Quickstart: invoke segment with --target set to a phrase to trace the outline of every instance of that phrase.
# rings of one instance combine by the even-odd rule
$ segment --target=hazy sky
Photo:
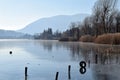
[[[20,29],[24,27],[30,23],[36,20],[44,17],[48,17],[58,15],[70,15],[74,14],[83,13],[91,14],[92,12],[92,8],[94,4],[94,2],[97,0],[0,0],[0,29],[13,30],[15,30]]]

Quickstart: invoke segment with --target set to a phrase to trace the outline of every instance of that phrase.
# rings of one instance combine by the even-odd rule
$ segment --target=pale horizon
[[[40,1],[36,0],[28,0],[30,1],[24,0],[0,0],[0,29],[9,30],[18,30],[23,28],[29,24],[41,18],[49,17],[59,15],[68,15],[81,14],[83,13],[87,14],[91,14],[92,12],[92,8],[96,0],[90,0],[92,1],[86,0],[56,0],[51,1],[47,0],[41,0],[43,1],[39,0]],[[118,5],[118,9],[120,8]]]
[[[0,13],[1,11],[0,18],[0,29],[9,30],[16,30],[24,28],[24,27],[33,22],[41,18],[54,16],[59,15],[72,15],[76,14],[81,13],[91,14],[91,9],[93,5],[96,0],[88,1],[90,0],[73,0],[75,1],[71,0],[55,0],[51,1],[47,0],[40,1],[42,0],[37,1],[39,0],[28,0],[30,1],[24,0],[0,0]],[[85,5],[86,3],[87,5],[87,6]]]

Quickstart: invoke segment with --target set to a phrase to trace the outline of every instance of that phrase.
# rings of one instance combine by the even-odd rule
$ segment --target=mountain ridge
[[[0,29],[0,39],[19,39],[32,38],[32,36],[30,35],[19,32],[18,32],[11,30],[6,30]]]
[[[85,17],[89,16],[89,14],[77,14],[73,15],[58,15],[50,17],[41,18],[27,25],[25,28],[18,30],[20,32],[30,34],[40,33],[44,31],[44,30],[48,28],[52,28],[54,30],[52,31],[60,30],[58,31],[63,31],[67,29],[68,29],[68,28],[70,24],[70,23],[75,22],[79,22],[83,21]]]

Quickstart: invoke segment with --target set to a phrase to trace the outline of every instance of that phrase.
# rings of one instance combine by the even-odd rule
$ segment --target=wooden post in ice
[[[27,69],[29,68],[25,67],[25,78],[27,75]]]
[[[59,72],[56,72],[56,75],[55,80],[58,80],[58,76]]]
[[[69,65],[68,68],[68,79],[70,80],[71,78],[70,72],[71,70],[71,65]]]
[[[95,58],[95,62],[97,65],[98,61],[98,55],[96,53]]]
[[[88,60],[88,66],[90,69],[90,60]]]

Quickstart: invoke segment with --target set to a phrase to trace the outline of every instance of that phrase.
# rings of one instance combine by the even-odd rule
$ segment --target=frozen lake
[[[119,50],[120,52],[120,46],[100,45],[98,45],[90,43],[70,42],[62,42],[45,40],[18,40],[12,39],[14,40],[1,39],[0,42],[0,80],[25,80],[25,67],[28,67],[28,75],[26,80],[55,80],[56,71],[57,72],[59,72],[58,79],[59,80],[68,80],[68,65],[71,65],[71,73],[70,71],[71,76],[71,80],[120,80],[120,75],[119,77],[120,71],[120,55]],[[86,63],[86,68],[85,66],[86,72],[83,74],[81,74],[80,70],[81,66],[78,64],[82,61],[85,61]],[[12,50],[12,54],[8,53]]]

